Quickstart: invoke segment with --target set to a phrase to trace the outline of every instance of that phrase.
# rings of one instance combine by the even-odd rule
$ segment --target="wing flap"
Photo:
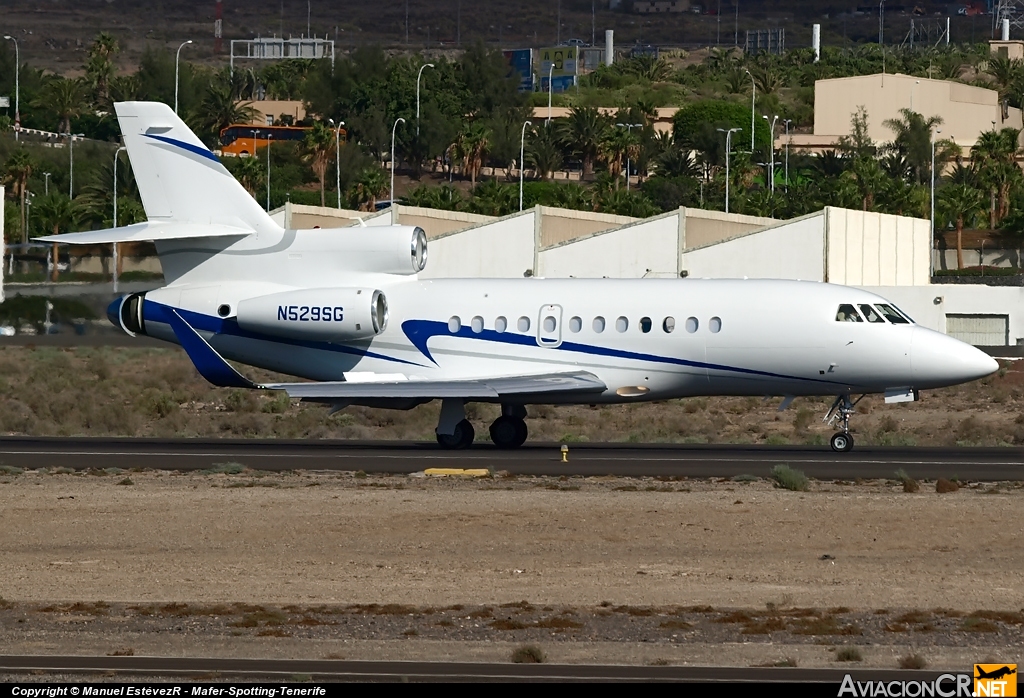
[[[253,234],[252,230],[233,226],[218,224],[200,224],[156,221],[148,221],[127,226],[75,233],[48,236],[35,238],[40,241],[65,244],[78,244],[82,245],[153,241],[236,236],[243,237]]]
[[[262,388],[286,391],[289,397],[314,400],[335,399],[384,398],[499,398],[504,396],[551,393],[601,393],[607,386],[593,374],[583,371],[574,372],[461,380],[434,381],[420,380],[376,382],[316,382],[268,384]]]

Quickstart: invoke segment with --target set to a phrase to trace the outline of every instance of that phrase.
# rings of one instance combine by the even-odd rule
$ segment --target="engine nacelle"
[[[383,226],[379,227],[357,227],[305,230],[299,231],[301,248],[315,253],[324,261],[330,259],[329,265],[336,270],[401,275],[417,274],[424,269],[427,261],[427,238],[422,228],[406,226]]]
[[[240,328],[252,332],[296,339],[319,341],[348,341],[370,339],[384,331],[388,320],[388,308],[386,298],[380,290],[353,288],[323,288],[289,291],[246,299],[238,302],[236,319]]]

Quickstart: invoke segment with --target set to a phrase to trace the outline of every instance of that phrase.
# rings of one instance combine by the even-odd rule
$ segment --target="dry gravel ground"
[[[1024,644],[1024,589],[1018,571],[1024,567],[1023,486],[1019,483],[966,485],[956,492],[937,495],[934,483],[922,483],[919,493],[907,493],[895,482],[813,483],[807,493],[776,489],[771,482],[502,477],[472,480],[324,473],[68,473],[32,471],[0,476],[0,610],[0,645],[5,653],[52,653],[432,659],[507,661],[513,648],[529,641],[542,647],[551,661],[751,665],[793,660],[800,666],[829,666],[847,644],[859,647],[864,665],[893,667],[900,657],[916,651],[934,667],[964,667],[983,658],[1012,662]]]

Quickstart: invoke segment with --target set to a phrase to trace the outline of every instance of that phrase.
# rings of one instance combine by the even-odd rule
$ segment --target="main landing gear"
[[[465,449],[473,444],[475,437],[474,427],[465,417],[464,401],[460,399],[443,399],[437,428],[435,430],[437,442],[444,449]],[[526,408],[520,405],[502,405],[502,415],[491,424],[489,430],[491,439],[498,448],[511,449],[521,446],[527,440],[528,430],[525,422]]]
[[[838,421],[841,429],[830,438],[830,447],[837,452],[850,452],[854,446],[854,440],[849,428],[850,416],[854,411],[854,406],[864,397],[862,396],[855,401],[851,401],[850,395],[839,395],[831,406],[823,421],[830,425]]]

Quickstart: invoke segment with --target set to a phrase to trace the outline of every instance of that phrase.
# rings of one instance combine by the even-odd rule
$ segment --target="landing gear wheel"
[[[851,434],[844,432],[837,432],[831,437],[830,442],[831,447],[834,451],[842,453],[848,452],[852,450],[854,445],[854,440]]]
[[[528,430],[524,420],[510,416],[501,416],[492,423],[489,429],[491,439],[498,448],[511,449],[521,446],[527,438]]]
[[[471,423],[464,419],[456,425],[453,435],[436,434],[438,444],[444,448],[451,449],[465,449],[472,445],[475,438],[475,430]]]

